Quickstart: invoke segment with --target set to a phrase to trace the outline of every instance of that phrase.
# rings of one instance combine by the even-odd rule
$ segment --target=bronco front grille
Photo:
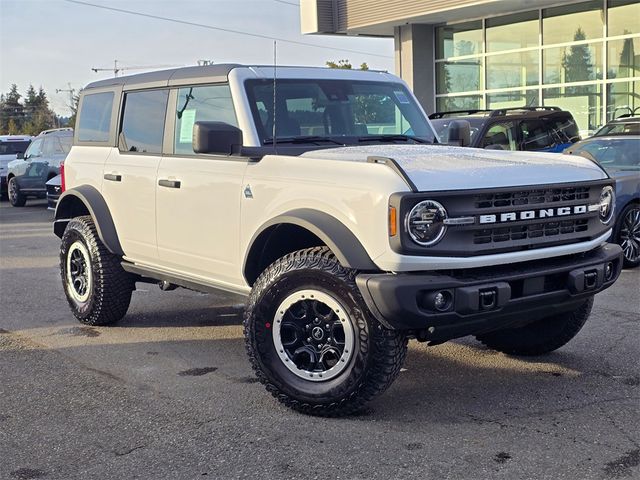
[[[569,202],[579,200],[588,200],[590,187],[572,187],[541,189],[506,192],[500,192],[483,194],[475,196],[474,201],[476,208],[481,209],[507,207],[518,207],[530,205],[538,206],[551,203],[562,202]]]
[[[543,237],[555,237],[578,232],[586,232],[588,229],[588,219],[574,219],[576,220],[556,221],[526,225],[492,228],[484,228],[474,232],[473,243],[477,245],[484,244],[505,242],[514,240],[533,239],[537,239]]]
[[[426,199],[435,200],[444,206],[450,219],[464,219],[458,224],[450,223],[442,240],[432,247],[422,247],[413,242],[406,232],[391,241],[392,248],[397,252],[411,255],[472,256],[527,250],[587,241],[602,235],[612,227],[600,222],[597,210],[588,207],[599,204],[603,186],[612,184],[611,180],[585,182],[575,185],[544,185],[528,187],[486,189],[470,191],[404,193],[392,195],[391,204],[399,209],[404,223],[405,216],[419,202]]]

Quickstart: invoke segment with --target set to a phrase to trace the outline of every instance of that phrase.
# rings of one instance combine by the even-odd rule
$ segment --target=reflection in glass
[[[533,11],[519,14],[486,19],[486,32],[487,52],[493,52],[512,49],[526,48],[538,46],[538,24],[539,20],[537,11]]]
[[[596,0],[587,2],[556,7],[543,10],[543,44],[547,45],[559,43],[570,42],[576,40],[574,32],[566,26],[576,27],[582,31],[584,35],[584,39],[595,39],[602,38],[603,34],[603,4],[602,0]]]
[[[443,59],[455,56],[472,55],[482,53],[482,21],[475,21],[467,23],[443,26],[436,29],[436,59]]]
[[[478,109],[482,108],[482,96],[478,95],[469,95],[471,96],[448,97],[443,97],[437,98],[437,111],[442,112],[458,110],[465,110]]]
[[[602,110],[602,95],[600,85],[589,85],[577,87],[567,87],[548,89],[543,90],[543,101],[545,106],[557,106],[572,113],[580,130],[580,135],[584,138],[592,133],[601,126]]]
[[[518,90],[514,91],[489,94],[487,96],[487,108],[493,109],[504,108],[510,108],[526,106],[535,106],[539,105],[538,89],[533,90]]]
[[[637,0],[609,0],[608,5],[609,5],[607,14],[608,20],[608,36],[614,36],[635,33],[640,33],[640,2]]]
[[[630,38],[620,40],[610,41],[607,43],[608,47],[608,66],[607,75],[609,79],[618,78],[622,78],[640,76],[640,37]]]
[[[487,77],[487,88],[491,89],[517,87],[534,85],[538,84],[538,78],[539,70],[538,57],[539,51],[529,51],[486,56],[486,67],[489,74]]]
[[[442,62],[436,63],[437,79],[437,93],[451,93],[467,91],[475,91],[481,89],[481,58],[470,59],[452,62]]]
[[[548,48],[543,51],[544,67],[544,75],[543,80],[545,84],[576,82],[594,80],[602,78],[602,43],[594,43],[592,44],[581,44],[564,47]]]
[[[640,81],[631,81],[627,82],[618,82],[607,85],[607,120],[611,120],[625,114],[640,115]]]

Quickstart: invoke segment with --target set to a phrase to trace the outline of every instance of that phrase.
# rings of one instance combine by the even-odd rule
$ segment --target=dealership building
[[[427,112],[542,105],[557,106],[572,112],[581,130],[593,130],[612,118],[634,112],[640,116],[640,0],[601,0],[583,1],[531,0],[301,0],[301,22],[303,33],[315,34],[394,37],[396,73],[409,84]]]

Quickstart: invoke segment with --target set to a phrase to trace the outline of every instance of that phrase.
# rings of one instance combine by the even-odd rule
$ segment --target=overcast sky
[[[116,58],[121,66],[194,65],[199,60],[246,63],[271,64],[273,60],[273,44],[271,40],[157,19],[75,3],[67,0],[0,0],[0,91],[5,94],[12,83],[16,83],[23,95],[30,83],[36,87],[43,86],[47,92],[53,109],[59,114],[68,115],[68,93],[56,93],[55,89],[80,88],[92,81],[113,76],[113,71],[94,73],[91,67],[112,68]],[[80,0],[86,3],[200,24],[312,44],[318,47],[278,42],[278,64],[323,66],[326,60],[349,59],[354,66],[366,61],[371,68],[393,71],[393,43],[391,39],[371,39],[350,37],[301,35],[298,0]],[[143,69],[124,73],[139,73]],[[356,53],[340,49],[364,52]]]

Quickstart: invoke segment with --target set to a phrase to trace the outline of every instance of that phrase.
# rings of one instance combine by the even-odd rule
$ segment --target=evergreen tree
[[[20,133],[24,122],[24,108],[20,100],[21,96],[18,91],[16,84],[12,84],[8,93],[4,94],[0,97],[0,132],[7,133],[9,128],[9,121],[13,120],[13,127],[16,130],[11,133]]]
[[[564,82],[570,83],[574,82],[590,80],[594,78],[594,66],[588,44],[571,46],[568,53],[564,52],[562,60],[562,66],[565,75]],[[567,88],[567,93],[580,94],[588,93],[589,87],[571,87]],[[586,40],[586,36],[581,27],[579,26],[574,35],[574,41]]]

